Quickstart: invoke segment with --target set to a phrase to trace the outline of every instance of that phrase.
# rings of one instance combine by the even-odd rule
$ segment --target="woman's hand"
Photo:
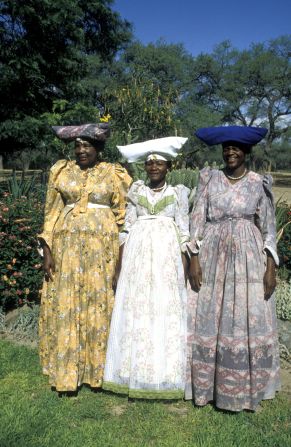
[[[183,254],[182,252],[182,260],[184,272],[185,284],[185,285],[187,284],[188,270],[189,262],[187,257],[184,252]]]
[[[55,265],[50,249],[48,245],[44,245],[43,248],[43,270],[45,273],[45,280],[48,281],[50,280],[53,281],[53,274],[55,271]]]
[[[190,263],[189,273],[188,274],[189,280],[191,287],[195,292],[199,292],[200,289],[202,284],[202,272],[199,261],[198,255],[192,255]]]
[[[276,286],[276,281],[275,264],[274,260],[272,256],[268,254],[267,257],[267,266],[263,281],[264,285],[264,294],[266,301],[270,298],[274,291]]]

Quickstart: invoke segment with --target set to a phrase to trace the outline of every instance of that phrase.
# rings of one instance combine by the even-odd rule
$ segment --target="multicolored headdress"
[[[66,142],[70,142],[75,140],[78,138],[94,142],[98,141],[103,142],[109,137],[110,133],[109,123],[99,123],[97,124],[87,124],[76,126],[52,126],[53,131],[56,133],[57,137]]]

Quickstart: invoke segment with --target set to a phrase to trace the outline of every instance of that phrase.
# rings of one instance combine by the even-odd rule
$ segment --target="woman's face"
[[[244,165],[245,161],[246,155],[245,151],[237,144],[235,143],[228,143],[223,145],[223,159],[225,163],[227,168],[234,170],[238,168],[243,165]]]
[[[89,141],[78,139],[75,143],[75,152],[76,160],[80,167],[84,168],[93,167],[96,163],[98,158],[96,149]]]
[[[168,165],[166,161],[160,160],[150,160],[145,162],[145,169],[149,178],[151,181],[156,183],[160,182],[165,179],[168,169]]]

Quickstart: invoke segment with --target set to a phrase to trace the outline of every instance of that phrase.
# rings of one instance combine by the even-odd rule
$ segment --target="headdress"
[[[124,158],[126,158],[129,163],[135,162],[144,161],[151,155],[156,157],[156,159],[171,160],[176,157],[181,150],[182,146],[187,142],[188,138],[178,137],[165,137],[132,144],[124,146],[116,146]]]
[[[202,128],[198,129],[195,133],[196,136],[205,143],[210,146],[218,144],[222,144],[228,142],[236,142],[250,147],[256,144],[264,138],[267,133],[268,129],[264,128],[255,127],[247,126],[222,126],[218,127],[212,127]]]
[[[107,139],[110,133],[110,129],[108,123],[100,123],[96,124],[87,124],[76,126],[52,126],[52,128],[56,134],[58,138],[66,142],[70,142],[77,139],[77,138],[94,141],[98,141],[103,142]]]

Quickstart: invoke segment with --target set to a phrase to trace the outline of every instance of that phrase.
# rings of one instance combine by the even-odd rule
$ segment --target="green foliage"
[[[29,198],[22,196],[16,199],[9,192],[3,193],[0,199],[0,249],[1,253],[0,266],[0,305],[5,310],[21,305],[27,302],[34,302],[39,300],[39,291],[42,281],[41,260],[37,250],[37,244],[36,235],[40,230],[42,224],[43,214],[43,206],[39,200],[33,196]]]
[[[278,242],[278,250],[281,266],[280,264],[279,275],[281,270],[285,279],[291,276],[291,224],[288,223],[291,221],[291,209],[290,205],[286,202],[279,200],[276,205],[275,213],[276,217],[277,235],[280,235],[280,238]]]
[[[129,23],[121,19],[120,15],[111,9],[112,0],[63,0],[59,2],[52,0],[31,0],[27,3],[20,0],[5,0],[0,2],[0,53],[1,63],[0,86],[0,100],[1,104],[0,123],[1,152],[6,154],[13,151],[36,148],[43,142],[41,115],[52,111],[53,101],[61,99],[68,100],[73,103],[85,101],[91,104],[95,103],[97,86],[86,85],[87,75],[91,81],[98,71],[113,59],[116,53],[123,48],[131,36]],[[36,125],[32,126],[34,120]]]
[[[5,330],[5,312],[4,312],[2,307],[0,305],[0,333],[4,332]]]
[[[118,134],[119,140],[119,144],[130,144],[138,141],[142,141],[170,135],[176,135],[178,130],[178,123],[174,119],[174,106],[177,93],[173,90],[166,95],[163,95],[159,87],[155,85],[152,81],[132,78],[121,88],[109,93],[106,104],[106,109],[112,117],[112,127],[114,134]]]
[[[197,81],[194,86],[194,92],[193,101],[196,97],[196,102],[207,105],[209,109],[221,114],[221,123],[230,123],[242,125],[255,125],[259,120],[261,125],[270,129],[263,146],[265,160],[269,163],[271,146],[276,139],[284,137],[288,133],[290,121],[290,94],[291,72],[290,59],[291,41],[290,36],[283,36],[267,43],[253,45],[247,50],[239,51],[232,47],[231,43],[227,41],[222,43],[216,47],[211,55],[200,55],[196,60]],[[205,121],[204,126],[211,124]]]
[[[25,306],[20,309],[17,317],[7,329],[13,336],[14,339],[23,340],[38,341],[38,331],[39,309],[39,305],[33,305],[35,304],[29,306]]]
[[[20,180],[17,179],[15,171],[12,176],[12,177],[7,180],[7,188],[10,195],[15,199],[20,199],[22,196],[29,197],[34,189],[35,185],[36,176],[34,175],[30,178],[25,178],[24,171]]]
[[[180,184],[184,185],[190,189],[192,189],[197,186],[199,175],[199,170],[198,168],[194,170],[189,168],[182,168],[180,169],[174,169],[172,170],[168,173],[166,178],[167,182],[173,186]]]
[[[188,91],[190,86],[193,81],[193,69],[194,61],[191,55],[187,53],[182,44],[169,44],[162,40],[158,40],[155,44],[151,43],[144,46],[138,42],[134,42],[125,49],[120,59],[120,64],[125,72],[124,78],[139,78],[145,81],[154,83],[161,91],[163,95],[167,96],[175,89],[179,96]]]
[[[130,175],[132,176],[133,180],[133,181],[142,180],[145,182],[147,181],[147,175],[144,167],[144,163],[129,163],[131,164],[127,164],[127,168]]]
[[[291,321],[291,281],[287,282],[288,281],[279,281],[279,282],[276,288],[276,308],[277,316],[279,319]]]

